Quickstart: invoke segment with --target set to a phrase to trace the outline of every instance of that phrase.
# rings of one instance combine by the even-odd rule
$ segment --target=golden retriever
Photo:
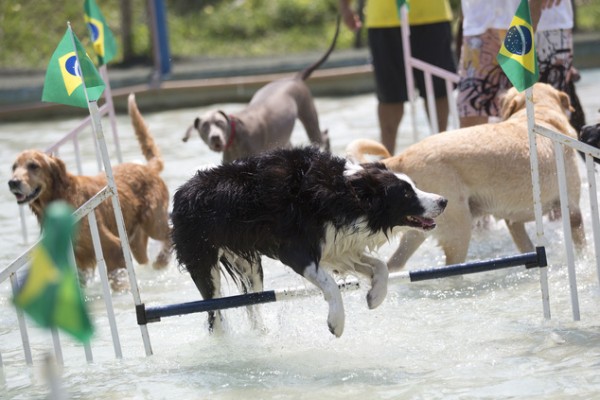
[[[409,147],[399,155],[391,157],[382,145],[374,141],[359,139],[349,144],[346,149],[348,157],[360,161],[365,161],[365,153],[386,157],[381,161],[393,171],[403,173],[412,178],[417,186],[423,190],[440,194],[449,200],[445,211],[437,220],[437,228],[431,232],[445,253],[447,265],[466,261],[474,218],[485,215],[491,215],[506,222],[508,229],[518,249],[522,252],[534,251],[534,247],[525,229],[524,223],[534,220],[533,201],[525,95],[511,88],[504,97],[502,105],[502,123],[486,124],[445,132],[431,136]],[[560,132],[576,139],[576,133],[569,123],[567,112],[570,108],[568,96],[547,84],[537,83],[533,89],[536,124]],[[537,141],[542,205],[544,213],[557,210],[559,202],[559,192],[553,143],[548,139],[538,135]],[[578,172],[576,152],[567,148],[565,155],[571,226],[573,231],[573,240],[580,249],[586,244],[579,205],[581,184]],[[426,238],[425,233],[414,230],[406,233],[402,236],[399,247],[387,264],[391,271],[401,269]]]
[[[118,196],[133,257],[140,264],[148,264],[147,246],[149,237],[162,242],[162,248],[153,264],[154,268],[162,268],[168,265],[171,251],[168,207],[169,203],[169,195],[167,187],[159,174],[164,166],[160,153],[137,107],[134,94],[130,94],[128,102],[130,117],[143,154],[147,160],[147,164],[125,163],[113,167],[114,177],[118,192]],[[12,167],[12,177],[9,181],[9,187],[19,204],[28,204],[41,225],[46,205],[55,200],[64,200],[75,208],[79,207],[107,185],[107,180],[104,173],[94,176],[77,176],[68,172],[63,161],[58,158],[37,150],[26,150],[18,155]],[[111,200],[105,200],[96,210],[96,214],[103,253],[113,289],[119,290],[127,287],[125,282],[119,282],[118,276],[123,276],[125,263]],[[74,249],[77,266],[81,272],[92,272],[96,263],[88,220],[84,217],[80,225]]]

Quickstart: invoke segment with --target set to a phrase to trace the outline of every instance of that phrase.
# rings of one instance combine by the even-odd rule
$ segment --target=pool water
[[[327,305],[321,296],[258,306],[265,329],[260,332],[252,329],[245,309],[225,310],[226,333],[216,337],[208,334],[205,313],[169,318],[147,325],[154,355],[146,357],[130,293],[114,295],[113,299],[124,357],[116,360],[104,311],[99,280],[93,282],[84,290],[97,328],[92,344],[94,363],[88,364],[79,345],[62,335],[65,364],[60,371],[62,389],[72,399],[188,399],[349,399],[594,398],[600,391],[600,290],[592,249],[577,263],[577,283],[582,321],[573,321],[561,230],[560,221],[547,223],[551,320],[544,320],[538,270],[519,267],[461,277],[390,286],[388,296],[380,307],[370,311],[365,303],[366,289],[343,293],[347,324],[342,338],[336,338],[326,329]],[[8,283],[0,284],[0,353],[4,367],[0,372],[0,399],[39,399],[50,392],[42,368],[41,358],[52,349],[48,334],[31,325],[30,332],[35,361],[33,367],[26,367]],[[197,136],[187,143],[180,141],[189,123],[205,109],[185,109],[144,115],[165,159],[164,177],[171,192],[187,180],[199,166],[219,163],[220,155],[210,152]],[[355,138],[379,138],[373,94],[344,98],[317,98],[316,103],[323,127],[329,129],[333,152],[343,156],[345,145]],[[76,119],[0,125],[0,178],[7,182],[14,156],[25,148],[48,146],[77,124]],[[189,276],[173,264],[159,273],[146,266],[136,266],[142,299],[148,306],[172,304],[201,299]],[[0,192],[0,258],[3,268],[27,248],[21,237],[17,206],[7,188]],[[488,221],[488,225],[476,227],[468,259],[485,259],[517,253],[503,222]],[[578,91],[590,122],[594,122],[600,105],[600,70],[583,71]],[[265,259],[265,289],[308,287],[308,283],[277,261]],[[433,241],[427,240],[409,262],[408,269],[443,266],[442,254]],[[126,115],[117,117],[125,161],[143,160]],[[85,156],[84,169],[91,173],[97,168],[90,135],[82,147]],[[400,131],[399,148],[409,145],[412,137],[408,112]],[[292,138],[295,145],[307,142],[302,126],[297,124]],[[398,243],[396,239],[379,250],[382,257],[389,257]],[[27,216],[31,242],[35,239],[37,227],[33,217]],[[424,113],[417,113],[421,136],[427,135]],[[244,105],[227,103],[221,107],[232,113]],[[63,154],[73,171],[75,166],[67,148]],[[236,293],[233,283],[225,286],[229,293]],[[109,137],[108,123],[103,122],[105,136]],[[152,243],[151,252],[159,250]],[[589,207],[584,213],[590,219]]]

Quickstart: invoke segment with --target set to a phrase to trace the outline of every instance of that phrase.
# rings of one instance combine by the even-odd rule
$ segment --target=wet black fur
[[[352,226],[360,217],[365,217],[370,231],[388,233],[394,226],[407,225],[406,215],[419,215],[424,211],[410,183],[399,179],[381,163],[363,164],[364,169],[348,177],[344,176],[346,160],[310,147],[291,149],[281,149],[242,159],[207,170],[200,171],[175,192],[172,216],[172,239],[178,262],[188,270],[205,300],[215,295],[210,278],[210,269],[217,266],[219,249],[227,249],[260,267],[260,255],[280,260],[302,275],[305,267],[314,262],[317,266],[321,258],[321,249],[327,222],[338,228]],[[231,272],[231,265],[221,260],[225,267]]]
[[[587,144],[600,149],[600,123],[593,125],[587,125],[583,126],[579,133],[579,140]],[[600,159],[594,158],[595,163],[600,163]],[[583,158],[585,156],[580,152]]]

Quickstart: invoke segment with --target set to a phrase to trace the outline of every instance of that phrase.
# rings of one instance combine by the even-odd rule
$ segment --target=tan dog
[[[135,131],[147,164],[125,163],[115,166],[113,170],[120,203],[133,256],[139,264],[148,264],[147,247],[149,237],[163,242],[162,249],[153,264],[154,268],[163,268],[168,264],[171,250],[168,214],[169,198],[167,186],[159,175],[163,168],[163,162],[159,151],[142,118],[135,102],[135,98],[132,93],[129,97],[129,111]],[[43,218],[45,208],[52,201],[61,199],[78,208],[108,184],[104,173],[94,176],[77,176],[68,172],[63,161],[38,150],[26,150],[18,155],[12,168],[13,173],[8,186],[19,204],[28,204],[40,223]],[[119,238],[111,201],[106,200],[95,210],[103,252],[113,289],[118,290],[126,288],[126,282],[119,282],[118,278],[124,271],[125,263]],[[96,264],[88,220],[83,218],[80,225],[78,239],[75,244],[75,257],[78,268],[83,272],[90,272]]]
[[[334,39],[326,53],[317,61],[292,77],[271,82],[257,91],[246,108],[236,114],[229,114],[221,110],[211,110],[200,118],[196,118],[182,139],[186,143],[195,128],[201,137],[211,150],[224,153],[221,160],[225,163],[243,157],[257,154],[265,150],[290,146],[290,140],[296,118],[300,119],[312,144],[329,151],[329,141],[327,131],[321,132],[318,116],[310,90],[305,82],[320,65],[325,62],[335,46],[339,30],[340,19],[338,18]]]
[[[431,233],[438,241],[446,256],[446,265],[464,262],[467,256],[473,220],[478,216],[491,215],[498,219],[504,219],[518,249],[522,252],[534,251],[534,247],[525,229],[524,223],[534,220],[533,201],[526,112],[525,107],[525,95],[511,88],[504,98],[502,108],[503,121],[495,124],[486,124],[433,135],[409,147],[399,155],[391,157],[382,145],[374,141],[358,140],[348,144],[347,151],[349,157],[363,162],[365,153],[386,157],[382,162],[393,171],[404,173],[413,179],[416,185],[426,191],[437,193],[448,199],[448,205],[445,211],[437,220],[437,229]],[[577,139],[576,133],[569,123],[567,112],[570,107],[568,96],[543,83],[536,83],[533,89],[536,123]],[[557,209],[559,202],[559,193],[553,144],[549,139],[537,137],[542,204],[543,213]],[[578,173],[576,153],[569,149],[564,152],[569,197],[570,219],[574,241],[579,248],[586,245],[579,203],[581,181]],[[400,269],[426,238],[422,232],[410,231],[403,235],[398,249],[390,259],[388,265],[391,270]]]

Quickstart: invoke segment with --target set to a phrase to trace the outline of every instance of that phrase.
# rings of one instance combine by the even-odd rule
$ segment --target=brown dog
[[[115,166],[113,171],[119,199],[133,256],[139,264],[148,264],[147,247],[149,237],[163,242],[162,249],[153,264],[154,268],[163,268],[168,264],[170,256],[170,231],[168,217],[169,196],[167,186],[159,175],[163,168],[163,163],[160,152],[148,130],[137,107],[134,96],[132,93],[129,97],[129,111],[135,131],[147,164],[125,163]],[[45,208],[52,201],[61,199],[78,208],[108,184],[104,173],[94,176],[77,176],[68,172],[63,161],[38,150],[26,150],[18,155],[12,167],[13,173],[8,186],[19,204],[28,204],[40,223],[43,218]],[[106,200],[96,210],[96,214],[103,253],[113,289],[117,290],[125,288],[126,282],[118,282],[118,277],[124,272],[125,264],[111,201]],[[92,272],[96,262],[87,218],[83,218],[74,250],[77,266],[83,272]]]
[[[534,219],[527,124],[525,105],[525,95],[511,88],[503,99],[502,112],[503,121],[495,124],[486,124],[433,135],[409,147],[399,155],[391,157],[382,145],[374,141],[358,140],[348,144],[347,151],[349,157],[362,161],[367,153],[386,157],[383,162],[390,170],[407,174],[423,190],[440,194],[449,200],[445,211],[437,220],[437,228],[431,233],[438,241],[446,256],[446,265],[464,262],[467,256],[473,220],[478,216],[491,215],[498,219],[504,219],[516,245],[521,252],[533,251],[534,247],[525,229],[524,223]],[[576,133],[569,123],[567,112],[570,107],[568,96],[543,83],[536,83],[533,89],[533,98],[535,106],[535,119],[537,124],[576,138]],[[556,209],[559,203],[559,193],[553,143],[549,140],[540,136],[537,140],[542,204],[544,214]],[[574,241],[579,248],[584,247],[585,239],[579,203],[581,181],[578,173],[576,152],[569,149],[564,152],[569,197],[570,219]],[[410,231],[403,235],[398,249],[388,262],[389,270],[400,269],[426,238],[422,232]]]

